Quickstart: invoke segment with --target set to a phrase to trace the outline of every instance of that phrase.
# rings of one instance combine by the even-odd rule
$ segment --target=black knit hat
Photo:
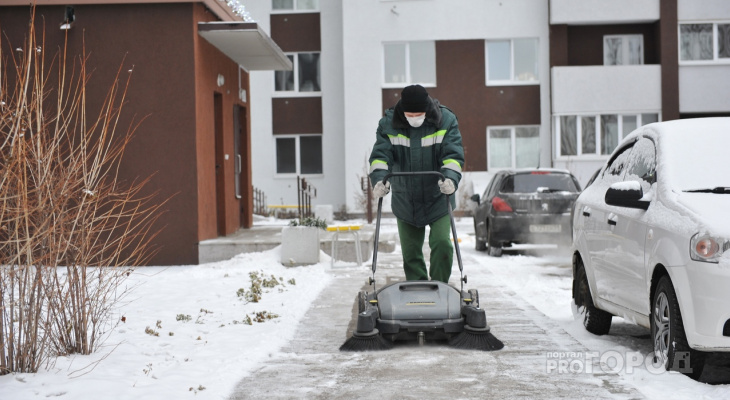
[[[413,112],[417,113],[422,112],[426,112],[430,103],[429,100],[429,96],[425,88],[420,85],[411,85],[404,88],[401,93],[401,98],[400,102],[404,112]]]

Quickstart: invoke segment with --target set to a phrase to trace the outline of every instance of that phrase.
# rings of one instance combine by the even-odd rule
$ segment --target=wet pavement
[[[295,398],[318,399],[441,399],[528,398],[532,399],[583,398],[635,399],[645,397],[617,375],[605,373],[596,365],[592,373],[572,374],[549,371],[547,354],[565,352],[588,352],[586,348],[558,325],[513,291],[497,285],[492,278],[479,283],[481,306],[485,308],[493,334],[504,342],[506,348],[492,352],[456,350],[443,343],[411,344],[397,344],[393,350],[374,352],[341,352],[337,349],[350,335],[355,326],[356,294],[361,290],[369,290],[365,283],[369,273],[369,266],[331,269],[332,283],[321,292],[298,327],[295,337],[286,347],[240,381],[230,399],[288,399]],[[382,286],[386,281],[402,279],[400,252],[378,254],[378,280]],[[476,263],[466,255],[463,262],[467,265]]]

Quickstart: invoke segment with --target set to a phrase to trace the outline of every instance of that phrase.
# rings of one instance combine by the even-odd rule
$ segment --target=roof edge
[[[202,3],[209,9],[219,18],[224,21],[242,21],[242,19],[229,7],[225,1],[215,0],[111,0],[107,1],[99,0],[73,0],[72,5],[101,5],[124,4],[153,4],[176,3]],[[56,5],[63,6],[69,5],[69,0],[35,0],[35,4],[38,6]],[[28,0],[3,0],[3,6],[30,6]]]

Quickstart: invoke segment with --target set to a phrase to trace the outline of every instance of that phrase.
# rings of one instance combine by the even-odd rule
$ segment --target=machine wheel
[[[368,307],[367,292],[363,291],[359,291],[357,299],[358,303],[358,313],[360,313],[364,312],[367,308]]]
[[[582,260],[578,259],[576,269],[577,290],[575,302],[578,307],[583,306],[584,319],[583,324],[587,331],[597,335],[603,335],[608,333],[610,329],[612,319],[612,315],[605,311],[598,309],[594,306],[587,277]]]
[[[666,370],[680,372],[696,380],[700,377],[704,368],[706,354],[700,351],[694,350],[689,347],[686,337],[681,314],[676,295],[670,278],[665,275],[658,282],[652,301],[651,330],[654,350],[654,362],[663,365]]]
[[[474,307],[479,308],[479,297],[478,290],[476,289],[469,289],[468,292],[472,300],[472,302],[474,305]]]

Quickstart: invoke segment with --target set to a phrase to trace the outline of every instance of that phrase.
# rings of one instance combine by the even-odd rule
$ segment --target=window
[[[620,181],[621,176],[629,159],[629,155],[631,154],[632,146],[627,146],[613,159],[607,167],[604,175],[604,179],[610,183]]]
[[[596,116],[580,116],[581,146],[581,154],[596,154]]]
[[[576,146],[577,144],[577,120],[576,116],[561,116],[558,120],[559,130],[555,130],[560,132],[560,155],[567,156],[573,156],[578,154]]]
[[[436,86],[436,71],[435,42],[431,41],[419,41],[417,42],[409,42],[387,43],[383,43],[383,58],[384,62],[383,77],[384,86],[389,87],[400,87],[411,84],[420,84],[426,86]]]
[[[288,54],[287,56],[292,63],[293,67],[292,71],[275,71],[275,92],[306,93],[310,93],[314,94],[321,92],[320,79],[320,53],[302,53]]]
[[[641,138],[634,146],[628,161],[626,174],[623,180],[639,180],[642,184],[642,188],[645,192],[649,190],[651,186],[656,180],[656,152],[654,144],[649,138]]]
[[[537,84],[539,75],[538,70],[539,65],[538,58],[538,39],[529,38],[527,39],[491,40],[486,41],[486,81],[487,85]]]
[[[600,154],[606,155],[612,153],[619,143],[619,138],[626,135],[620,135],[619,130],[619,123],[618,121],[620,116],[616,115],[600,115],[601,122],[600,125]],[[628,126],[624,126],[630,129],[633,125],[633,129],[624,130],[627,134],[635,129],[636,121],[637,116],[621,116],[625,122],[628,122]]]
[[[556,141],[558,148],[558,156],[610,155],[615,149],[624,137],[640,126],[658,121],[658,114],[648,113],[646,114],[629,114],[619,115],[615,114],[593,115],[571,115],[559,116],[555,118],[555,131],[559,136]]]
[[[277,174],[322,174],[323,170],[322,165],[322,144],[321,135],[300,135],[296,136],[276,137],[276,162]]]
[[[272,8],[273,12],[280,12],[303,11],[318,11],[318,0],[272,0]]]
[[[715,23],[692,23],[679,25],[679,51],[680,61],[689,62],[730,62],[730,22],[719,22]]]
[[[603,42],[604,58],[604,65],[639,65],[644,63],[643,50],[643,35],[606,35]]]
[[[488,128],[488,136],[487,140],[488,154],[488,169],[515,168],[539,167],[539,126],[516,126],[514,127],[492,127]]]
[[[546,172],[541,174],[529,173],[519,173],[506,177],[502,186],[499,192],[506,193],[537,193],[540,187],[546,187],[553,191],[580,192],[573,178],[570,174],[555,172]]]

